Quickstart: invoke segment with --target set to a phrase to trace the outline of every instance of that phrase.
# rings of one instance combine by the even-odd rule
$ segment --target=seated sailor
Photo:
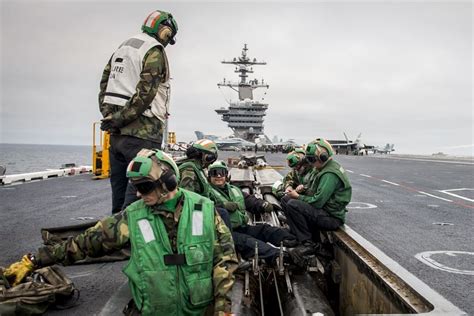
[[[332,231],[344,224],[345,219],[346,207],[350,203],[352,190],[347,174],[342,166],[333,159],[333,150],[331,145],[326,140],[318,138],[306,146],[306,159],[317,169],[317,173],[312,178],[309,188],[310,194],[303,194],[299,193],[295,190],[289,190],[286,195],[289,198],[287,202],[282,204],[287,218],[287,222],[290,227],[291,232],[298,238],[302,245],[294,249],[294,255],[300,256],[314,252],[315,246],[313,239],[315,235],[319,236],[319,230]]]
[[[273,264],[278,256],[280,243],[287,247],[295,247],[298,243],[295,237],[286,229],[265,224],[260,224],[253,226],[247,224],[249,220],[246,211],[256,214],[273,211],[273,205],[270,203],[244,192],[239,188],[229,183],[229,172],[226,164],[222,161],[217,161],[209,166],[208,175],[211,186],[210,197],[215,203],[217,207],[224,207],[229,211],[233,237],[237,252],[245,259],[249,259],[255,255],[255,245],[258,244],[258,257],[264,259],[269,264]],[[270,243],[277,247],[270,246],[267,242]]]
[[[186,158],[178,161],[177,162],[180,174],[180,181],[179,186],[188,190],[209,198],[210,194],[210,185],[208,182],[205,171],[208,166],[217,160],[218,154],[218,149],[216,144],[212,140],[204,139],[200,139],[192,144],[186,151]],[[219,214],[229,228],[231,228],[230,220],[228,212],[223,208],[216,208]]]

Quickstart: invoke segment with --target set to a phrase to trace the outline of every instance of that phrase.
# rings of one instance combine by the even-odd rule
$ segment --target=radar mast
[[[241,56],[233,58],[230,62],[225,60],[220,63],[225,64],[230,64],[235,65],[235,73],[239,74],[240,82],[232,82],[225,79],[216,85],[220,88],[225,87],[230,88],[238,93],[239,101],[231,101],[228,107],[215,110],[221,116],[223,121],[228,123],[228,126],[233,130],[235,137],[239,137],[252,142],[257,138],[264,133],[263,118],[266,114],[268,108],[268,104],[257,101],[253,99],[253,90],[260,88],[264,88],[268,89],[269,85],[262,79],[259,81],[258,79],[248,80],[249,74],[254,74],[253,66],[258,65],[266,65],[267,62],[259,61],[255,58],[251,59],[247,54],[248,49],[245,43],[242,51]]]

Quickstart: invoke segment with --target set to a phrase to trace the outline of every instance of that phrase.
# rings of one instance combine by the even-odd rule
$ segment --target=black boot
[[[307,261],[306,256],[310,255],[315,253],[316,244],[313,242],[309,240],[303,242],[303,244],[295,248],[291,249],[289,249],[288,253],[289,253],[295,264],[303,268],[306,266]]]
[[[284,239],[283,241],[282,239],[283,246],[287,248],[292,248],[296,247],[300,245],[299,241],[296,239]]]

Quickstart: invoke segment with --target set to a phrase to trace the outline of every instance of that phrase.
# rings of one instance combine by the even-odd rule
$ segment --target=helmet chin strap
[[[156,204],[161,204],[165,202],[166,200],[166,196],[168,195],[169,191],[168,191],[163,188],[155,188],[155,191],[157,195],[157,200]]]

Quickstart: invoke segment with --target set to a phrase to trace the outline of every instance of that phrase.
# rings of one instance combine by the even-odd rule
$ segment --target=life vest
[[[319,184],[321,177],[328,173],[333,173],[340,179],[343,184],[342,188],[340,188],[334,192],[322,208],[324,210],[333,216],[340,219],[344,224],[345,220],[345,214],[347,211],[346,207],[349,203],[351,199],[352,189],[347,174],[342,166],[334,160],[330,160],[315,176],[315,183],[311,186],[316,189]]]
[[[182,212],[180,216],[177,233],[177,254],[173,253],[167,231],[160,216],[152,213],[150,207],[140,200],[132,204],[126,209],[131,243],[131,258],[123,272],[128,276],[132,295],[136,305],[143,315],[202,315],[206,308],[213,301],[213,247],[215,238],[214,215],[214,203],[208,199],[192,192],[181,189],[184,196]]]
[[[111,62],[111,70],[108,81],[104,99],[104,103],[107,103],[121,106],[125,106],[130,99],[136,92],[136,87],[140,79],[140,75],[143,68],[143,60],[147,52],[154,47],[160,47],[165,61],[166,69],[165,81],[159,84],[157,92],[148,109],[141,114],[148,117],[157,117],[160,121],[164,122],[168,113],[170,97],[169,70],[168,62],[164,48],[156,39],[150,36],[145,33],[141,33],[132,37],[121,44],[112,57]]]
[[[223,204],[228,201],[238,203],[238,209],[233,212],[229,212],[231,224],[233,229],[243,226],[247,225],[249,219],[246,213],[245,202],[244,197],[241,190],[237,187],[226,183],[227,190],[230,194],[226,194],[222,189],[211,185],[211,198],[214,198],[217,205]]]

